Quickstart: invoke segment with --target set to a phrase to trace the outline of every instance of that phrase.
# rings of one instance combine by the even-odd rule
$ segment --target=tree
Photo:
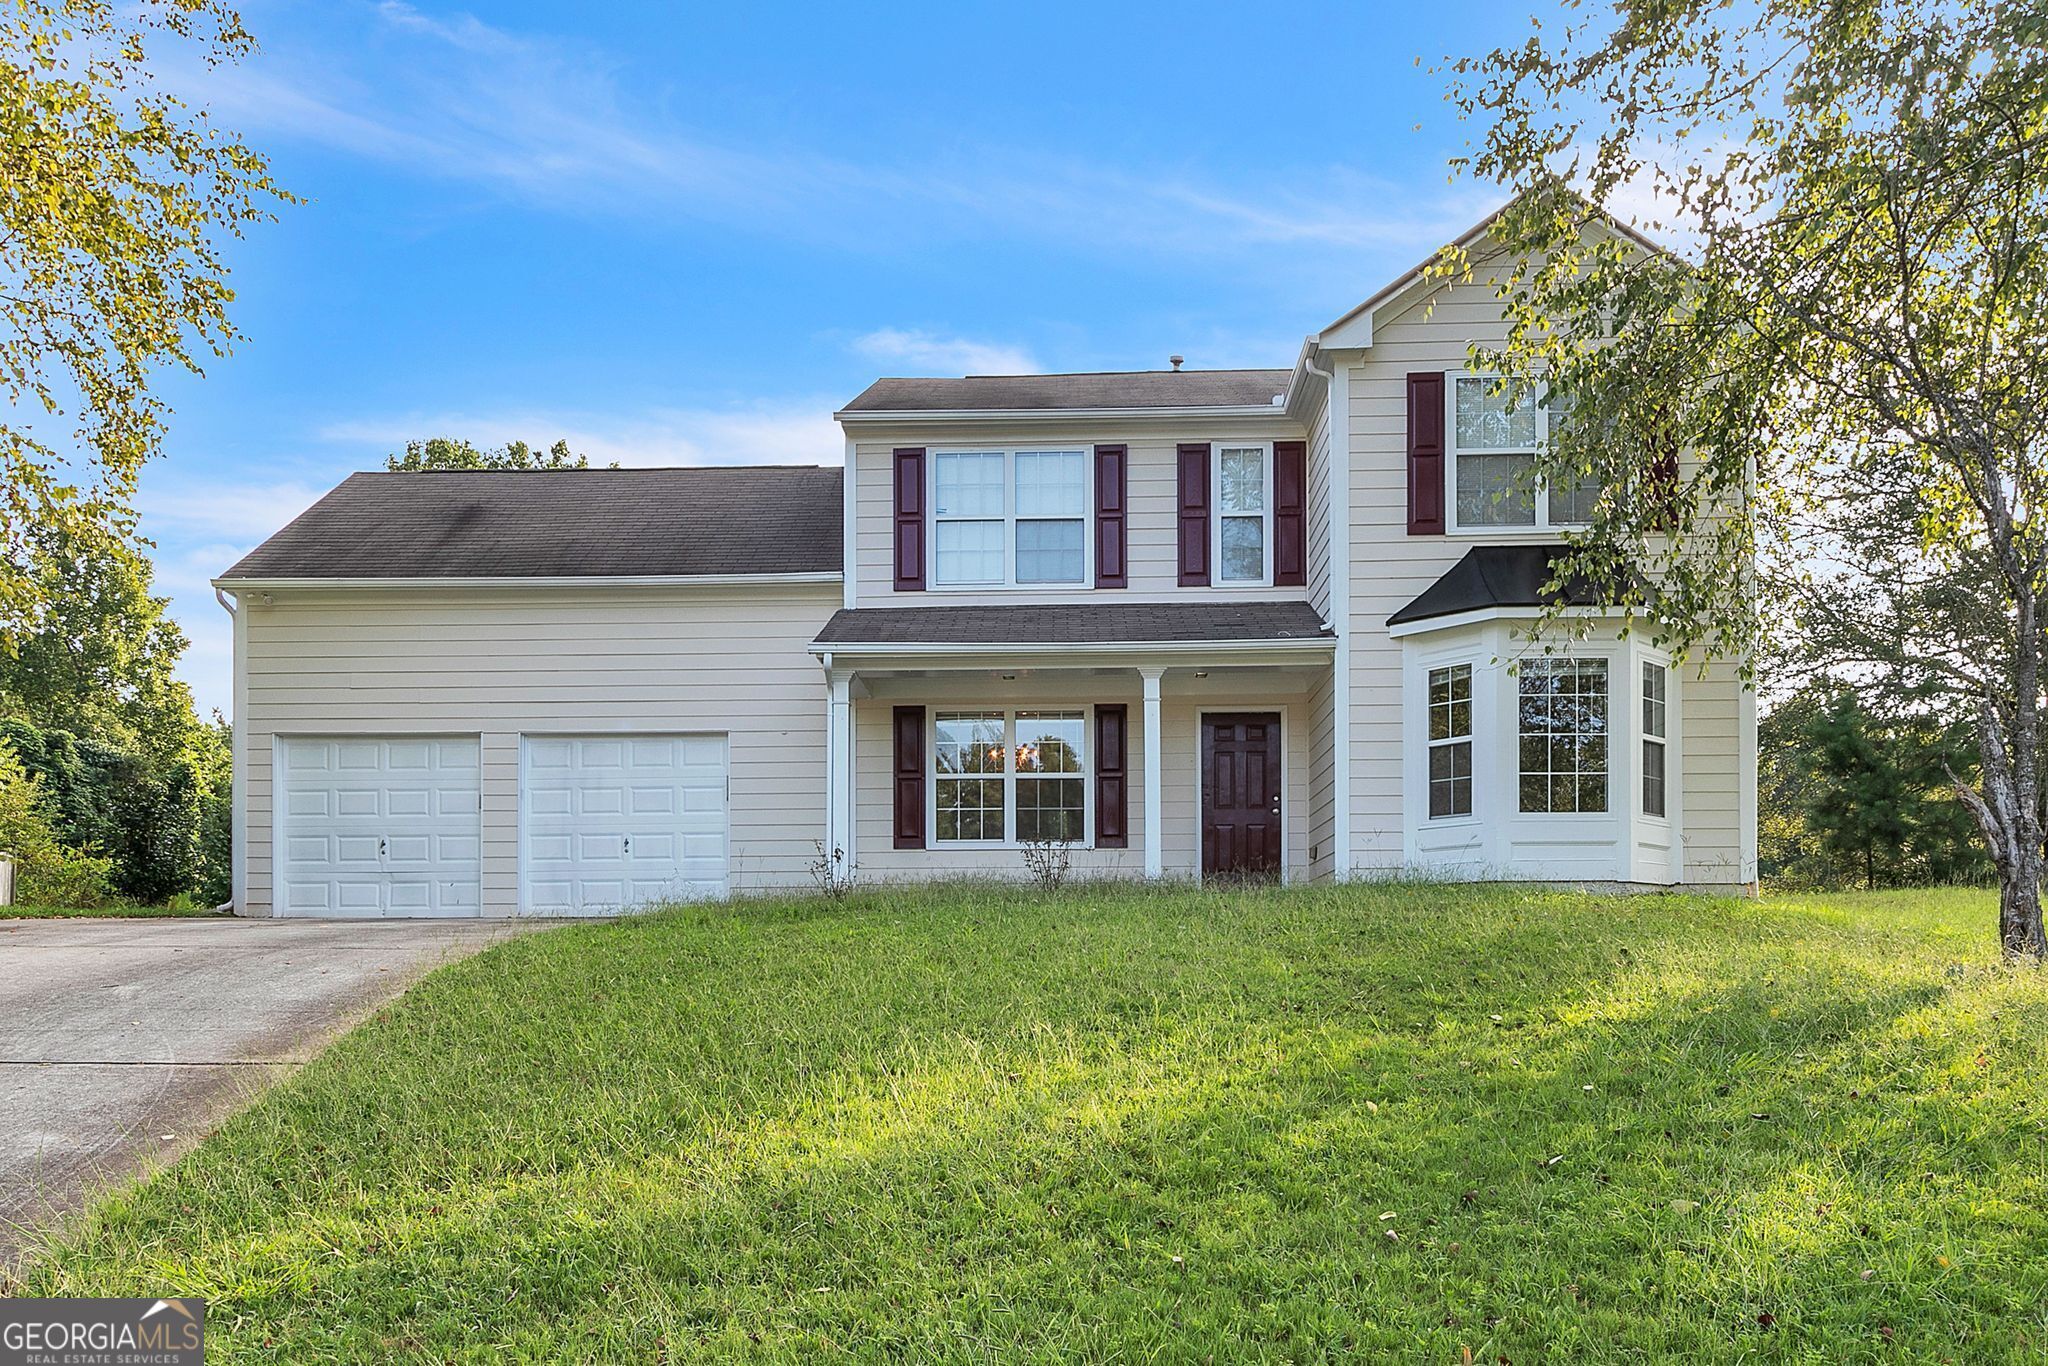
[[[150,388],[155,370],[168,366],[198,371],[202,354],[223,355],[238,335],[226,313],[233,296],[219,244],[291,197],[272,182],[265,160],[163,87],[152,72],[151,57],[161,41],[185,48],[210,67],[239,59],[254,45],[235,12],[221,0],[22,0],[0,23],[0,277],[0,401],[0,651],[43,610],[42,590],[25,570],[26,538],[34,528],[121,535],[133,524],[127,505],[139,469],[159,448],[169,410]]]
[[[404,456],[387,456],[387,470],[395,472],[419,472],[433,470],[555,470],[588,468],[587,457],[572,453],[565,440],[558,440],[544,453],[535,451],[522,441],[514,441],[501,448],[480,449],[468,441],[439,437],[421,441],[408,442]]]
[[[1544,384],[1569,417],[1537,463],[1543,476],[1602,481],[1595,521],[1555,568],[1606,585],[1635,628],[1686,654],[1754,660],[1767,643],[1788,647],[1802,668],[1853,680],[1880,696],[1918,693],[1973,715],[1980,750],[1977,776],[1952,775],[1998,873],[2002,949],[2038,961],[2044,956],[2042,725],[2048,571],[2048,17],[2038,4],[1975,0],[1624,0],[1601,15],[1453,65],[1452,100],[1484,129],[1463,169],[1518,191],[1494,228],[1509,335],[1473,358],[1515,386]],[[1598,206],[1627,198],[1638,226],[1683,248],[1677,256],[1597,227]],[[1448,248],[1437,265],[1447,276],[1472,272],[1470,253]]]

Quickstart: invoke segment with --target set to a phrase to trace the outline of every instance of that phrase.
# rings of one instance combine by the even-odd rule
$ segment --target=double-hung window
[[[936,451],[932,461],[933,585],[939,587],[1085,584],[1088,572],[1089,456],[1080,449],[1035,449],[1008,451]]]
[[[1645,661],[1642,670],[1642,754],[1643,758],[1642,807],[1644,816],[1666,817],[1668,706],[1667,670],[1663,665]]]
[[[1525,813],[1595,813],[1608,811],[1609,749],[1609,665],[1605,659],[1545,657],[1526,660],[1519,666],[1519,809]]]
[[[1216,581],[1221,584],[1263,585],[1270,580],[1272,529],[1271,451],[1269,446],[1220,444],[1215,448],[1213,478],[1216,498],[1214,563],[1218,566]]]
[[[1463,532],[1495,528],[1544,530],[1589,524],[1601,490],[1596,480],[1581,480],[1569,485],[1554,485],[1532,474],[1541,445],[1562,425],[1528,386],[1502,388],[1500,380],[1486,376],[1457,376],[1453,385],[1452,462],[1454,528]]]
[[[1087,831],[1086,711],[1080,710],[1026,710],[939,711],[935,714],[932,750],[935,840],[939,843],[1006,843],[1042,840],[1085,842]]]
[[[1468,663],[1430,670],[1428,677],[1428,809],[1431,820],[1472,814],[1472,667]]]

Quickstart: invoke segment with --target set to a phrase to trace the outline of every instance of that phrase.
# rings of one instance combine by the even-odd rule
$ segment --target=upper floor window
[[[1582,480],[1565,487],[1529,475],[1541,446],[1561,423],[1530,389],[1502,389],[1492,376],[1460,376],[1455,379],[1451,431],[1454,528],[1463,531],[1491,528],[1551,529],[1589,524],[1601,489],[1596,481]]]
[[[1088,573],[1089,456],[1079,448],[1004,451],[936,451],[932,459],[933,583],[939,587],[1084,584]]]
[[[1213,479],[1216,496],[1214,562],[1217,567],[1217,584],[1260,585],[1270,582],[1272,530],[1271,449],[1268,445],[1218,445],[1215,449]]]

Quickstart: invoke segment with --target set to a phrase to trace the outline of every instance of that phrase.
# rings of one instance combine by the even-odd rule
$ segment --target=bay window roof
[[[1569,551],[1562,544],[1519,544],[1474,547],[1429,587],[1387,619],[1390,626],[1496,608],[1603,605],[1603,595],[1583,579],[1570,579],[1557,591],[1544,591],[1554,574],[1553,561]]]

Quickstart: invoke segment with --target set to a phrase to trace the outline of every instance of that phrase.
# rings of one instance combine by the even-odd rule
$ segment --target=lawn
[[[26,1294],[206,1296],[213,1360],[947,1359],[1294,1360],[1355,1353],[1410,1361],[1925,1360],[2042,1360],[2048,1336],[2048,980],[1993,964],[1993,902],[1980,892],[1736,902],[1388,885],[1247,893],[1083,889],[1052,900],[987,886],[687,910],[524,937],[434,974],[156,1180],[105,1202],[27,1275]]]
[[[9,905],[0,907],[0,919],[87,918],[150,918],[206,916],[216,914],[210,906],[168,906],[118,905],[95,907],[56,907]]]

